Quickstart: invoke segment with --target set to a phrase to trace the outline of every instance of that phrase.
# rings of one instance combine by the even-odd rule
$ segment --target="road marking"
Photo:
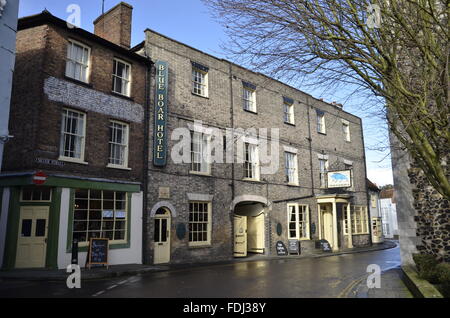
[[[96,297],[104,293],[105,291],[106,290],[101,290],[103,291],[100,291],[95,294],[93,294],[93,297]]]
[[[107,290],[110,290],[118,286],[116,283],[115,285],[114,285],[107,287]]]

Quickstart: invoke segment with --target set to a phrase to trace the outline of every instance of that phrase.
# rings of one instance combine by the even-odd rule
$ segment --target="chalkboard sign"
[[[293,240],[288,240],[288,246],[289,254],[300,254],[300,242],[296,239],[291,239]]]
[[[88,260],[87,264],[90,270],[91,265],[106,265],[108,268],[108,257],[109,239],[105,238],[91,238],[90,241],[88,252]]]
[[[330,245],[328,241],[326,240],[320,240],[320,245],[322,249],[322,251],[327,252],[331,252],[332,250]]]
[[[280,256],[287,256],[288,254],[285,244],[281,241],[279,241],[276,243],[276,247],[277,255]]]

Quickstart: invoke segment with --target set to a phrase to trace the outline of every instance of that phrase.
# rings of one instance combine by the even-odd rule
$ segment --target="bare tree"
[[[450,0],[224,0],[202,0],[211,8],[214,15],[226,28],[230,41],[227,45],[229,52],[245,61],[251,67],[289,81],[307,77],[310,83],[339,87],[351,84],[361,90],[370,93],[377,101],[379,112],[383,112],[392,132],[424,172],[432,186],[446,198],[450,199],[450,188],[448,166],[450,138],[449,121],[449,64],[450,42],[449,26]]]

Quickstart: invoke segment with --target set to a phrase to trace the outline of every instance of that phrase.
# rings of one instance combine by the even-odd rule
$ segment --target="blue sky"
[[[220,48],[220,44],[226,42],[227,37],[223,30],[222,26],[212,19],[210,13],[200,0],[127,0],[133,7],[132,46],[144,40],[144,29],[150,28],[169,37],[218,57],[226,58]],[[362,118],[363,120],[368,176],[372,181],[380,185],[392,183],[392,176],[389,152],[370,150],[382,142],[385,146],[387,138],[386,125],[363,107],[364,101],[358,98],[346,99],[346,92],[331,93],[325,89],[318,87],[314,89],[298,87],[302,90],[318,98],[323,98],[327,102],[336,101],[344,104],[344,109]],[[78,4],[81,9],[81,28],[93,32],[93,21],[101,14],[102,6],[102,0],[20,0],[19,15],[20,17],[36,14],[46,9],[59,18],[66,19],[71,15],[66,10],[70,4]],[[105,12],[117,4],[120,0],[105,0]]]

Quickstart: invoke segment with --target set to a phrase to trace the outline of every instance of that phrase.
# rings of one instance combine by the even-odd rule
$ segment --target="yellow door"
[[[332,212],[328,210],[330,209],[325,209],[322,214],[323,224],[323,239],[327,240],[332,248],[334,247],[333,232],[333,217]]]
[[[252,216],[247,217],[247,229],[248,251],[251,252],[264,254],[264,243],[265,245],[264,238],[264,214],[262,213],[259,215],[254,217]]]
[[[234,215],[234,257],[246,257],[247,255],[247,217],[245,216]]]
[[[170,212],[166,211],[165,213],[160,215],[156,214],[154,221],[154,264],[170,263],[170,229],[171,223]]]
[[[20,210],[19,233],[17,246],[16,261],[15,268],[40,268],[45,267],[47,243],[48,224],[49,212],[49,207],[41,206],[23,206]]]

